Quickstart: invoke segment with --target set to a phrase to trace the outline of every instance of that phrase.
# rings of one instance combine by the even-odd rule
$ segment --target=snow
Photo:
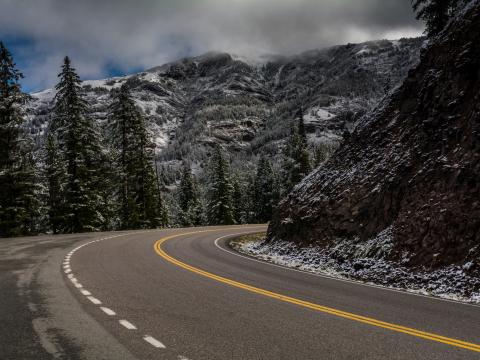
[[[234,61],[240,61],[253,67],[258,67],[263,65],[267,62],[266,59],[262,58],[261,56],[259,57],[249,57],[241,55],[235,54],[230,54],[230,55]]]
[[[147,72],[141,76],[142,80],[144,80],[153,83],[158,83],[160,82],[160,78],[158,73],[152,72]]]
[[[401,45],[400,40],[392,40],[390,41],[392,45],[392,46],[398,49],[400,46]]]
[[[104,88],[110,90],[112,89],[121,87],[122,85],[130,76],[126,76],[124,77],[116,77],[98,80],[87,80],[83,81],[82,85],[85,86],[90,86],[93,88],[99,87],[100,88]]]
[[[363,55],[370,54],[372,53],[372,49],[371,49],[366,46],[365,46],[354,55],[360,56],[358,55]]]
[[[51,88],[53,89],[48,89],[30,94],[39,101],[42,102],[47,102],[52,101],[55,96],[55,89]]]
[[[237,251],[275,264],[313,273],[341,279],[346,279],[372,285],[383,286],[388,288],[464,302],[480,304],[480,279],[468,275],[469,263],[459,266],[450,266],[432,271],[425,269],[411,269],[394,262],[385,259],[393,247],[391,226],[373,238],[365,242],[354,240],[340,240],[332,247],[322,247],[314,245],[302,247],[287,241],[272,241],[258,240],[247,242],[232,242],[231,246]],[[283,222],[288,222],[292,219],[286,218]]]
[[[283,70],[285,66],[286,65],[281,65],[278,70],[276,74],[275,73],[274,82],[274,86],[277,87],[280,85],[281,75]]]
[[[336,115],[328,111],[323,108],[317,107],[312,107],[303,118],[305,123],[311,123],[321,121],[329,120],[335,117]]]

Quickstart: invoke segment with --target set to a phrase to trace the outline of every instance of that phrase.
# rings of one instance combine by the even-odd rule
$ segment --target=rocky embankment
[[[352,134],[329,161],[315,171],[294,189],[281,203],[269,227],[267,242],[273,244],[286,241],[300,247],[314,247],[318,249],[334,249],[339,243],[368,244],[369,252],[360,257],[393,262],[405,268],[430,271],[456,266],[468,276],[480,278],[480,1],[474,0],[450,22],[446,29],[423,49],[419,65],[411,71],[401,86],[374,111],[363,119]],[[357,255],[346,246],[343,255],[336,255],[332,258],[353,258]],[[386,251],[381,251],[386,240],[390,245]]]

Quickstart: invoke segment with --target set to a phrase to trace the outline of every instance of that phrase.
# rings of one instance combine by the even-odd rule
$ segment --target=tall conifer
[[[11,236],[34,233],[36,229],[36,219],[38,208],[37,190],[38,186],[32,151],[33,147],[31,140],[22,128],[24,117],[22,107],[30,97],[23,93],[19,82],[23,77],[22,73],[17,69],[11,54],[0,41],[0,235]]]
[[[230,177],[229,165],[220,146],[218,144],[214,150],[210,166],[210,175],[211,185],[209,191],[208,216],[210,225],[227,225],[234,224],[233,205],[232,198],[233,188]]]
[[[116,156],[116,162],[118,166],[118,176],[120,184],[118,192],[121,228],[152,228],[166,223],[166,212],[159,191],[154,168],[154,146],[149,138],[144,118],[140,110],[136,105],[127,86],[123,85],[119,91],[114,96],[109,115]]]
[[[66,181],[64,189],[65,211],[65,231],[72,232],[93,231],[101,228],[105,220],[102,211],[102,202],[98,186],[102,183],[102,159],[103,151],[100,141],[100,135],[93,121],[88,115],[88,106],[83,96],[80,79],[72,66],[69,58],[65,57],[61,72],[59,76],[60,80],[56,87],[57,93],[55,98],[54,117],[51,130],[56,134],[59,144],[59,148],[66,165]]]

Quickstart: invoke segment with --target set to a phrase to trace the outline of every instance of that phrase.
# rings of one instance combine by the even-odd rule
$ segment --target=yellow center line
[[[480,345],[419,330],[367,317],[302,300],[263,289],[246,284],[214,274],[187,264],[176,259],[166,253],[162,248],[162,244],[171,239],[183,236],[209,232],[218,231],[222,229],[212,229],[208,230],[194,231],[167,236],[156,241],[154,245],[154,249],[159,256],[173,264],[190,271],[217,281],[226,284],[258,294],[325,313],[378,327],[410,335],[417,337],[442,343],[476,352],[480,352]],[[245,230],[259,228],[259,226],[253,227],[237,227],[229,228],[229,230],[235,230],[240,229]]]

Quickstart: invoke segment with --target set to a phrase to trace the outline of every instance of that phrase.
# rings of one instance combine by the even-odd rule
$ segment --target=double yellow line
[[[476,352],[480,352],[480,345],[459,340],[398,325],[351,313],[305,301],[284,295],[259,288],[230,279],[205,271],[187,264],[176,259],[166,253],[161,246],[164,242],[177,237],[202,233],[218,231],[219,229],[206,230],[182,233],[169,236],[157,240],[154,246],[156,253],[164,259],[182,268],[225,284],[229,285],[272,298],[321,312],[382,328],[445,344],[469,350]],[[245,227],[229,228],[232,229],[254,229],[255,227],[249,228]]]

